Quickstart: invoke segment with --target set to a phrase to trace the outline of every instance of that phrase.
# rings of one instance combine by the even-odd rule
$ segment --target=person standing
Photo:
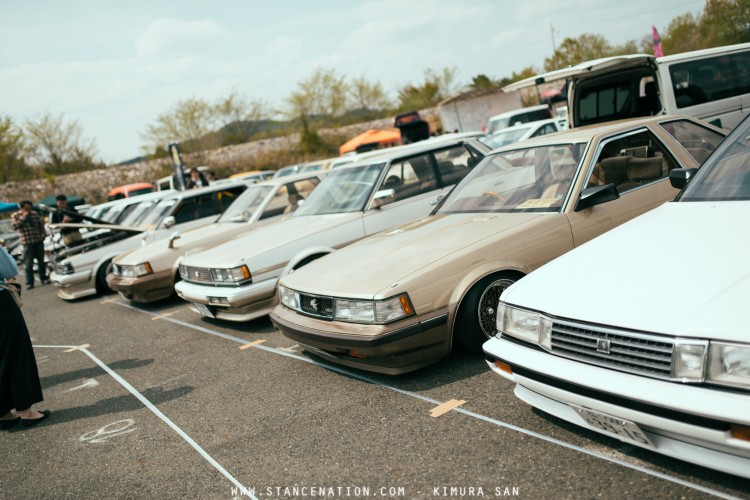
[[[67,198],[63,193],[56,196],[56,202],[57,210],[52,212],[50,219],[50,224],[81,222],[80,218],[73,215],[78,213],[74,206],[69,206]],[[81,241],[82,237],[78,228],[61,228],[61,232],[63,244],[69,247]]]
[[[25,200],[21,202],[20,209],[11,215],[11,225],[20,233],[20,242],[24,247],[24,252],[23,261],[27,288],[31,289],[34,288],[34,277],[33,268],[34,260],[37,261],[39,279],[43,285],[50,283],[46,275],[46,267],[44,257],[44,245],[45,233],[44,224],[39,214],[32,210],[33,205],[31,201]]]
[[[190,177],[187,182],[186,189],[196,189],[201,187],[205,187],[209,185],[209,183],[205,176],[196,168],[192,168],[190,171]]]
[[[26,428],[36,425],[47,419],[52,412],[45,410],[40,412],[32,409],[31,406],[42,401],[43,397],[36,361],[28,330],[19,305],[9,288],[19,272],[15,261],[1,245],[0,247],[0,309],[3,319],[0,323],[0,428],[9,429],[18,426]]]

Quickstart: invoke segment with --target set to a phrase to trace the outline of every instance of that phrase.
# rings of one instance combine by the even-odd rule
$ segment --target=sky
[[[142,135],[160,114],[170,111],[178,101],[196,97],[212,102],[233,92],[249,98],[261,99],[278,110],[297,85],[319,67],[333,69],[341,76],[378,81],[393,99],[403,85],[423,83],[425,69],[457,68],[456,82],[467,85],[479,73],[498,79],[531,66],[540,69],[562,39],[588,33],[603,35],[612,45],[643,38],[654,24],[661,33],[678,14],[702,12],[705,0],[627,0],[317,0],[313,1],[175,0],[113,2],[101,0],[38,0],[31,2],[3,2],[0,6],[0,116],[10,116],[18,125],[47,113],[64,116],[65,122],[77,120],[83,130],[83,137],[94,142],[98,158],[112,164],[141,155]]]

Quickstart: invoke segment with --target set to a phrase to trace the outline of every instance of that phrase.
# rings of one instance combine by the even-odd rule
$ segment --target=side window
[[[245,189],[245,185],[239,185],[239,186],[220,191],[216,193],[217,202],[218,206],[218,212],[213,213],[223,213]]]
[[[283,209],[283,214],[289,214],[295,211],[299,206],[309,195],[314,189],[320,181],[316,178],[313,178],[287,183],[283,189],[286,194],[286,204]],[[266,217],[265,212],[263,217]]]
[[[395,201],[406,199],[420,194],[429,192],[438,188],[436,177],[428,155],[420,155],[409,159],[395,162],[391,164],[383,182],[379,190],[392,189],[395,191]]]
[[[595,123],[595,122],[615,119],[619,117],[627,117],[630,113],[630,107],[632,99],[631,85],[631,81],[623,81],[604,86],[599,86],[589,89],[583,89],[581,93],[578,110],[578,121]]]
[[[466,147],[462,145],[439,151],[433,153],[441,180],[443,186],[448,186],[458,183],[476,164],[482,158],[478,158]]]
[[[648,132],[644,131],[639,133],[610,140],[605,144],[591,173],[587,182],[587,187],[609,184],[614,184],[620,194],[667,177],[670,171],[675,167],[675,163],[665,152],[665,147]]]
[[[749,89],[743,83],[734,68],[743,68],[742,64],[750,64],[750,56],[747,52],[732,56],[721,56],[676,64],[670,66],[670,76],[672,81],[677,107],[682,108],[719,100],[747,93]]]
[[[546,124],[534,133],[531,137],[535,137],[552,133],[556,132],[557,130],[553,124]]]
[[[198,196],[194,196],[184,199],[174,216],[177,224],[191,221],[218,213],[213,193],[206,193]]]
[[[677,140],[696,161],[701,165],[723,140],[725,136],[692,122],[685,120],[679,120],[660,124],[664,129]]]
[[[290,194],[285,183],[279,188],[272,199],[266,207],[263,213],[259,218],[260,220],[283,214],[289,203],[289,198]]]

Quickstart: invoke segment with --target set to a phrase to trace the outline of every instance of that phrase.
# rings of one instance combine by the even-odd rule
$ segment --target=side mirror
[[[372,204],[373,208],[379,208],[395,200],[395,189],[385,189],[383,190],[377,191],[374,195]]]
[[[605,184],[605,185],[589,187],[583,190],[575,207],[574,211],[578,212],[590,207],[612,201],[619,198],[619,193],[613,184]]]
[[[430,201],[430,206],[434,206],[438,205],[444,198],[445,196],[444,194],[440,194],[442,195],[439,195]]]
[[[172,249],[173,247],[174,249],[174,241],[181,238],[181,234],[179,231],[175,231],[170,237],[168,241],[168,248]]]
[[[670,171],[669,176],[670,183],[674,188],[678,189],[682,189],[686,186],[688,182],[694,175],[698,169],[696,168],[685,169],[681,168],[676,168]]]
[[[174,226],[176,222],[174,216],[168,216],[162,221],[161,226],[164,228],[168,229]]]

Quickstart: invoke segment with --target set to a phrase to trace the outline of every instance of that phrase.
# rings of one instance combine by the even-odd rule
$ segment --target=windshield
[[[750,119],[746,119],[736,127],[723,143],[701,168],[695,178],[690,181],[678,201],[717,201],[750,200]]]
[[[147,213],[142,219],[138,221],[138,227],[156,227],[161,221],[165,217],[172,212],[173,208],[177,203],[179,199],[173,198],[158,201],[155,207]]]
[[[484,139],[482,141],[493,149],[497,148],[520,141],[524,135],[528,133],[532,127],[528,126],[529,127],[522,127],[498,132]]]
[[[271,186],[251,186],[242,193],[229,207],[220,217],[216,222],[246,222],[251,219],[256,210],[260,207],[263,201],[274,188]]]
[[[330,172],[302,205],[295,211],[294,216],[302,216],[363,211],[368,199],[386,164],[382,162],[364,166],[344,168]]]
[[[467,175],[448,196],[437,213],[508,212],[559,212],[571,186],[576,173],[579,169],[586,143],[576,143],[520,149],[488,156]]]

